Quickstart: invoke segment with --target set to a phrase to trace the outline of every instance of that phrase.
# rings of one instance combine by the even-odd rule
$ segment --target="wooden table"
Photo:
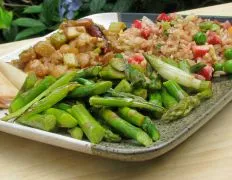
[[[207,124],[185,142],[170,152],[158,158],[149,161],[136,163],[121,162],[92,156],[40,143],[10,135],[0,132],[0,180],[30,180],[32,179],[41,180],[92,179],[146,179],[169,180],[204,180],[208,179],[213,180],[232,180],[232,103],[230,103]],[[223,15],[232,16],[232,3],[222,5],[188,11],[183,13],[194,13],[208,15]],[[0,55],[8,53],[24,44],[29,43],[35,39],[0,45]]]

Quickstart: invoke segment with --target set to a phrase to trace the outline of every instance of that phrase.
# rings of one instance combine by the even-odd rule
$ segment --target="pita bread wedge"
[[[0,99],[5,100],[9,99],[13,99],[16,95],[18,91],[18,89],[3,75],[0,71]]]
[[[0,108],[3,108],[4,109],[9,107],[10,103],[13,99],[12,98],[8,98],[4,97],[5,98],[0,98]]]
[[[23,84],[25,80],[27,75],[22,71],[18,69],[12,65],[8,63],[4,62],[0,62],[0,72],[2,72],[5,77],[18,89],[20,89]]]

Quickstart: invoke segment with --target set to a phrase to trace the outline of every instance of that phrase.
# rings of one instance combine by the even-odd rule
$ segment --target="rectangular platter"
[[[159,156],[174,148],[185,140],[200,128],[216,114],[228,103],[232,100],[232,81],[228,78],[219,78],[214,80],[213,85],[213,97],[204,102],[189,115],[186,117],[168,124],[163,123],[159,121],[156,122],[157,126],[161,134],[161,139],[149,147],[142,147],[132,141],[124,141],[120,143],[112,143],[102,142],[96,145],[89,142],[74,139],[65,135],[57,134],[44,131],[32,128],[18,124],[9,122],[0,121],[0,131],[33,140],[56,146],[72,150],[90,154],[108,158],[126,161],[145,161]],[[93,19],[94,22],[103,25],[107,28],[111,22],[119,21],[123,21],[129,26],[134,19],[139,19],[145,16],[153,20],[158,14],[132,13],[103,13],[89,16],[88,17]],[[18,57],[19,53],[33,45],[34,44],[27,44],[27,45],[7,55],[0,58],[1,61],[9,62],[9,61]],[[204,18],[215,19],[219,21],[232,20],[232,18],[230,17],[203,16]],[[5,110],[0,110],[0,119],[7,111]],[[46,36],[39,39],[43,40]]]

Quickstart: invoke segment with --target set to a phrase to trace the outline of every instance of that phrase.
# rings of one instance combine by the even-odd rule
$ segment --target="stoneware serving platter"
[[[37,141],[64,148],[94,155],[125,161],[142,161],[151,159],[159,156],[167,152],[184,141],[206,123],[228,103],[229,103],[232,98],[232,81],[228,78],[220,78],[214,80],[213,87],[213,97],[203,103],[188,116],[177,121],[167,124],[157,121],[157,127],[160,131],[161,135],[161,139],[153,144],[151,147],[143,147],[137,144],[133,141],[124,141],[120,143],[109,143],[105,142],[95,145],[87,141],[77,140],[65,135],[58,134],[47,132],[13,123],[0,121],[0,131]],[[143,15],[153,19],[158,15],[154,14],[146,14],[138,13],[140,14],[126,13],[104,13],[88,16],[95,22],[104,25],[107,29],[111,22],[124,21],[128,26],[135,19],[140,19]],[[26,49],[34,44],[28,44],[28,45],[9,54],[0,58],[1,61],[9,62],[10,60],[18,58],[18,54],[25,49]],[[207,18],[220,20],[218,21],[232,20],[232,17],[222,17],[204,16]],[[3,117],[7,111],[0,110],[0,117]],[[40,39],[43,40],[45,36]]]

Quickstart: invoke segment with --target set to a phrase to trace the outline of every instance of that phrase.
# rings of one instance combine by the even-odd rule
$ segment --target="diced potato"
[[[36,59],[36,54],[33,48],[29,48],[29,49],[22,52],[19,56],[20,60],[22,63],[26,63],[30,61],[31,60]]]
[[[43,64],[40,60],[36,59],[31,61],[25,66],[24,71],[27,72],[31,72],[31,71],[36,73],[36,75],[40,77],[44,77],[44,76],[48,75],[49,71],[49,68]]]
[[[67,53],[63,55],[64,64],[68,66],[69,67],[78,67],[79,65],[76,57],[74,53]]]
[[[65,65],[53,65],[53,67],[50,71],[50,74],[55,77],[57,78],[64,74],[68,71],[68,67]]]
[[[77,26],[76,29],[78,32],[86,33],[86,28],[83,26]]]
[[[52,34],[50,38],[50,41],[53,46],[57,49],[58,49],[64,44],[67,42],[67,39],[65,35],[61,32],[57,32],[53,34]]]
[[[65,53],[74,53],[76,56],[79,52],[78,49],[74,47],[69,46],[71,45],[64,44],[66,45],[62,45],[60,49],[60,52],[64,54]]]
[[[81,34],[77,29],[76,27],[68,27],[64,29],[64,32],[67,38],[69,39],[73,39],[77,37]]]
[[[78,57],[78,61],[81,67],[82,68],[87,67],[89,65],[90,61],[90,55],[86,53],[80,53],[79,55],[78,53],[77,59]]]
[[[34,47],[35,52],[39,55],[43,57],[50,57],[52,53],[54,53],[56,50],[55,49],[49,42],[45,41],[40,41],[42,42],[37,43]]]
[[[53,53],[50,58],[51,63],[55,64],[59,64],[63,63],[63,56],[61,52],[57,51]]]

